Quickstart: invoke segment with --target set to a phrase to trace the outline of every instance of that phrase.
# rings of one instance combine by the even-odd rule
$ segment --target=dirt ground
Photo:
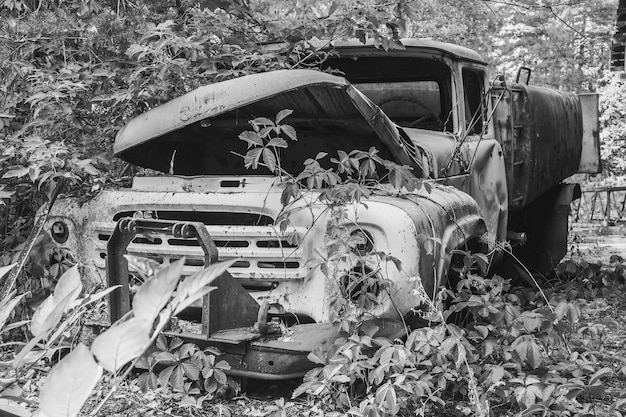
[[[626,259],[626,223],[609,226],[601,223],[575,223],[570,227],[569,242],[569,251],[567,256],[576,259],[583,259],[590,263],[601,262],[605,264],[609,262],[612,255],[616,255]]]

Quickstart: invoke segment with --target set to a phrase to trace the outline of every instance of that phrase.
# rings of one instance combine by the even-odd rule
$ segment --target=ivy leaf
[[[340,364],[329,364],[324,367],[323,372],[325,378],[331,382],[346,383],[350,382],[350,377],[344,373],[343,374],[344,369],[344,365],[339,363]]]
[[[153,355],[153,357],[156,364],[157,363],[163,365],[175,365],[177,362],[177,356],[170,352],[159,352]]]
[[[277,126],[287,117],[293,113],[293,110],[287,109],[283,109],[285,110],[281,110],[276,116],[276,120],[275,123]]]
[[[166,387],[168,384],[175,368],[177,366],[173,365],[162,370],[159,374],[158,378],[159,382],[162,387]]]
[[[219,364],[222,364],[226,362],[224,361],[220,361],[215,367],[213,376],[218,384],[225,385],[227,382],[227,374],[218,368],[218,366],[224,366]],[[220,369],[230,369],[230,366],[226,367],[228,368],[223,368],[223,367]]]
[[[569,383],[560,385],[556,394],[563,395],[570,400],[572,400],[585,391],[585,386],[579,383]]]
[[[156,340],[156,346],[158,350],[163,351],[168,351],[167,341],[166,337],[162,334],[159,334],[159,335]]]
[[[490,371],[487,378],[486,377],[485,384],[487,388],[488,388],[500,382],[504,376],[505,372],[504,368],[501,366],[494,366]]]
[[[269,126],[270,127],[265,127],[261,129],[259,133],[258,133],[261,138],[266,138],[274,129],[273,127]]]
[[[389,172],[389,176],[390,184],[395,188],[399,190],[404,187],[410,192],[414,191],[416,187],[417,180],[414,176],[410,167],[396,164],[391,162],[385,162],[385,165]]]
[[[288,147],[288,143],[283,139],[278,137],[277,138],[273,138],[268,142],[266,146],[271,147],[287,148]]]
[[[149,371],[141,374],[137,379],[137,383],[144,394],[145,392],[155,390],[158,386],[158,381],[157,377],[153,372]]]
[[[297,184],[293,182],[288,182],[285,186],[282,192],[281,197],[281,203],[283,207],[288,205],[292,199],[295,200],[300,196],[300,192],[299,188]]]
[[[297,134],[295,129],[290,125],[280,125],[280,130],[292,140],[297,142]]]
[[[249,149],[254,146],[263,146],[263,140],[259,133],[252,131],[244,131],[246,132],[242,132],[239,136],[239,139],[245,141],[248,145],[248,149]]]
[[[260,159],[263,148],[257,148],[249,150],[245,156],[244,161],[245,167],[248,168],[257,169],[258,167],[259,159]]]
[[[545,404],[539,403],[535,403],[525,409],[523,413],[521,413],[521,417],[533,416],[538,414],[543,415],[548,415],[547,413],[549,409],[547,408]]]
[[[307,355],[308,360],[314,363],[322,365],[326,365],[327,361],[326,355],[323,350],[319,347],[317,347]]]
[[[253,119],[250,123],[254,126],[264,126],[262,127],[269,126],[275,126],[273,121],[265,117],[260,117]]]
[[[397,399],[397,395],[394,387],[389,380],[384,385],[380,386],[376,392],[375,396],[377,403],[383,405],[388,412],[392,415],[396,415],[399,408]]]
[[[514,394],[518,404],[522,404],[524,409],[529,407],[535,403],[538,395],[537,394],[538,387],[534,385],[528,386],[522,386],[518,387],[514,390]]]
[[[287,243],[291,244],[289,245],[297,246],[301,243],[302,239],[302,238],[298,232],[296,231],[294,231],[287,236]]]
[[[272,150],[267,148],[263,148],[263,162],[273,174],[276,170],[277,159],[275,155],[272,151]]]
[[[102,376],[103,370],[101,366],[96,363],[92,354],[86,346],[81,343],[52,369],[43,386],[40,395],[40,411],[45,415],[50,417],[65,416],[76,416]]]
[[[515,350],[518,354],[522,360],[524,360],[534,369],[538,368],[541,364],[543,358],[540,346],[538,345],[532,337],[527,335],[524,335],[517,338],[511,345]]]
[[[193,381],[195,381],[199,379],[200,372],[200,368],[197,365],[190,361],[185,361],[180,364],[180,368],[181,368],[184,375],[188,378]]]
[[[184,383],[185,381],[183,373],[180,366],[176,366],[173,370],[170,378],[169,381],[174,391],[184,392]]]
[[[114,374],[125,364],[142,354],[149,346],[151,342],[150,337],[150,332],[153,322],[134,317],[124,322],[117,322],[95,339],[92,345],[92,351],[102,366],[108,371]]]

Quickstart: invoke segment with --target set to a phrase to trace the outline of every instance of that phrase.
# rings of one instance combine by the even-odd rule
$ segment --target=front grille
[[[282,234],[272,225],[273,220],[267,216],[244,213],[217,213],[213,218],[209,212],[189,212],[157,211],[158,218],[177,221],[202,221],[217,247],[220,261],[237,259],[229,271],[233,277],[239,279],[243,285],[252,288],[269,288],[280,281],[303,280],[306,274],[306,267],[301,248],[288,242],[284,237],[296,233],[301,237],[305,235],[307,229],[291,227]],[[162,264],[167,264],[185,257],[185,267],[183,273],[188,276],[204,266],[204,255],[196,239],[175,238],[159,233],[153,233],[149,235],[138,235],[128,247],[128,254],[151,258]],[[105,268],[106,244],[110,237],[117,220],[132,212],[126,211],[115,215],[112,222],[100,223],[96,224],[96,247],[98,254],[96,261],[98,267]],[[214,224],[219,220],[231,223],[236,220],[244,220],[245,225]]]
[[[190,221],[199,222],[208,225],[223,225],[246,226],[268,226],[274,223],[273,219],[269,216],[261,214],[253,213],[221,212],[191,211],[179,211],[158,210],[145,212],[151,218],[164,220],[181,221]],[[115,222],[124,217],[136,217],[137,211],[123,211],[115,214],[113,218]]]

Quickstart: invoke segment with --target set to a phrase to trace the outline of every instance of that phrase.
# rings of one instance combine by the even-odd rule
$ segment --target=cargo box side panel
[[[510,210],[522,210],[543,194],[570,176],[578,172],[583,148],[583,110],[578,96],[540,87],[515,84],[508,87],[508,93],[498,106],[495,113],[496,136],[501,143],[504,151],[509,193]],[[589,136],[594,136],[590,130]]]

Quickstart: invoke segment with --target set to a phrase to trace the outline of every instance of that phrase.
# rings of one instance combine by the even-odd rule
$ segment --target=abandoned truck
[[[529,70],[522,71],[524,82],[506,83],[501,76],[489,81],[486,64],[478,53],[463,47],[429,40],[403,39],[404,49],[384,51],[358,41],[338,43],[323,66],[345,76],[331,75],[328,71],[290,70],[260,73],[201,87],[132,119],[117,135],[113,153],[131,164],[157,171],[162,175],[134,177],[132,188],[104,191],[81,207],[74,199],[58,200],[46,226],[55,241],[69,249],[84,266],[86,280],[123,286],[111,296],[111,320],[121,317],[130,308],[129,272],[123,253],[150,258],[164,264],[186,257],[185,275],[217,260],[235,260],[202,306],[202,331],[184,333],[186,338],[221,348],[233,375],[273,379],[301,376],[312,367],[306,355],[317,346],[329,346],[339,333],[331,323],[331,301],[339,294],[350,296],[355,287],[346,277],[360,272],[385,283],[386,294],[366,313],[382,335],[400,336],[409,317],[422,301],[412,291],[417,276],[431,298],[445,282],[453,250],[460,248],[490,253],[499,242],[513,239],[514,252],[540,273],[556,264],[565,254],[569,203],[580,195],[579,186],[561,182],[576,172],[597,173],[599,166],[597,97],[576,95],[528,85]],[[294,175],[302,171],[304,161],[323,152],[335,157],[338,151],[377,149],[381,157],[412,168],[412,174],[431,185],[410,191],[374,193],[367,200],[346,205],[346,228],[362,234],[366,242],[359,243],[360,266],[311,267],[311,261],[325,255],[332,213],[314,197],[320,190],[309,190],[283,208],[281,179],[262,166],[253,171],[244,167],[246,143],[238,138],[256,117],[272,118],[284,109],[294,110],[287,120],[298,135],[281,154],[281,168]],[[283,231],[275,222],[288,209],[291,223]],[[278,321],[289,326],[289,335],[273,334]],[[380,252],[394,255],[381,261]],[[296,242],[286,236],[299,235]]]

